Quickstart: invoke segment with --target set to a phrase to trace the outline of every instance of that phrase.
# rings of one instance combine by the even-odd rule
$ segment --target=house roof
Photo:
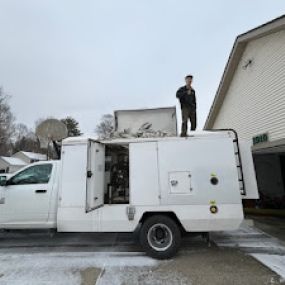
[[[23,154],[30,159],[35,160],[46,160],[47,158],[47,156],[43,154],[31,152],[20,151],[17,153],[21,153]],[[15,155],[14,153],[13,157]]]
[[[234,45],[232,49],[221,80],[213,102],[204,126],[204,129],[211,129],[225,97],[234,75],[236,69],[238,65],[248,42],[268,35],[285,29],[285,15],[282,16],[264,24],[257,27],[245,33],[238,36],[235,41]]]
[[[7,157],[1,156],[0,159],[1,159],[10,165],[19,166],[24,166],[27,164],[24,161],[18,158],[12,157]]]

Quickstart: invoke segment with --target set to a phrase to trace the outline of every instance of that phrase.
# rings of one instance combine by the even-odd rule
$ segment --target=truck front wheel
[[[178,250],[181,242],[181,233],[179,228],[176,222],[172,219],[166,216],[160,215],[150,216],[143,224],[140,233],[140,242],[145,252],[150,256],[159,259],[165,259],[170,258],[174,256]]]

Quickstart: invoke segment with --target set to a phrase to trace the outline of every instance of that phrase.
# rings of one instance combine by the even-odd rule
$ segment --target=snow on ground
[[[282,280],[285,280],[285,247],[283,243],[279,240],[271,236],[256,228],[246,225],[242,225],[239,230],[230,232],[224,232],[213,234],[212,238],[215,243],[219,246],[224,247],[232,247],[239,248],[252,256],[276,273],[281,276]]]
[[[130,266],[138,270],[149,267],[155,266],[159,263],[155,260],[145,256],[140,253],[122,253],[95,253],[81,252],[70,253],[66,252],[64,253],[44,253],[22,254],[11,254],[5,253],[0,254],[0,285],[12,284],[11,285],[17,284],[26,285],[46,285],[50,284],[57,285],[69,284],[67,285],[80,284],[81,282],[81,276],[80,271],[89,268],[98,268],[105,271],[108,283],[104,282],[104,275],[100,278],[102,282],[97,284],[120,284],[120,275],[116,274],[124,267]],[[124,271],[122,271],[121,276],[122,277]]]
[[[66,285],[80,284],[85,273],[90,271],[93,275],[89,279],[97,285],[130,284],[134,285],[139,284],[147,284],[151,285],[156,284],[177,284],[182,285],[191,283],[181,272],[174,270],[159,271],[159,266],[164,264],[168,265],[167,261],[160,261],[147,257],[143,252],[103,252],[60,252],[38,253],[12,253],[4,252],[0,253],[0,285],[13,285],[17,284],[26,285]],[[285,279],[285,249],[284,244],[278,240],[253,227],[243,226],[238,231],[230,232],[225,232],[212,234],[212,239],[218,246],[239,248],[255,258]]]
[[[190,285],[191,281],[180,273],[174,270],[168,271],[157,271],[152,268],[140,267],[132,268],[134,267],[128,267],[122,268],[118,267],[114,267],[105,271],[97,281],[96,285],[109,285],[128,284],[137,285],[141,284],[148,285]]]
[[[180,273],[174,270],[167,272],[163,272],[154,269],[159,265],[170,261],[159,261],[146,256],[140,252],[99,252],[94,253],[90,252],[65,252],[61,253],[48,253],[18,254],[0,253],[0,285],[52,285],[76,285],[81,284],[84,271],[92,270],[96,272],[89,278],[87,284],[106,285],[131,284],[160,285],[171,285],[175,284],[184,285],[189,285],[190,281]]]
[[[268,267],[282,277],[282,281],[284,281],[285,279],[285,256],[274,255],[266,254],[251,254],[252,256]]]

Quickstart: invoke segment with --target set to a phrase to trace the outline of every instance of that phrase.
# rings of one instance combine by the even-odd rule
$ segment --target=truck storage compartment
[[[129,145],[120,145],[114,144],[112,145],[106,145],[105,166],[105,187],[104,204],[129,204]]]

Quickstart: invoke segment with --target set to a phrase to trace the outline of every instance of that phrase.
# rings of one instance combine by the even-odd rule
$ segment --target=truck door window
[[[38,165],[32,166],[22,171],[13,177],[9,180],[9,185],[14,185],[35,184],[44,184],[48,183],[51,175],[52,168],[52,164],[41,164],[43,165]]]

